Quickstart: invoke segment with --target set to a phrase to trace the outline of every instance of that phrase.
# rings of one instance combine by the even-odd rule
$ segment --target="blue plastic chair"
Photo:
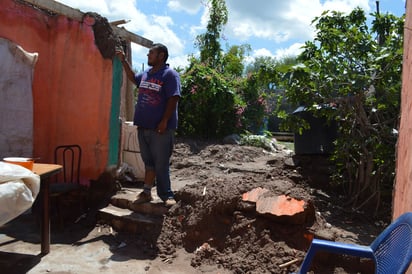
[[[374,240],[370,246],[343,243],[317,239],[313,239],[310,247],[306,255],[298,273],[302,274],[308,272],[313,258],[318,251],[349,255],[358,257],[374,259],[375,265],[375,273],[380,274],[387,274],[404,273],[408,268],[412,259],[412,212],[408,212],[403,214],[394,221]]]

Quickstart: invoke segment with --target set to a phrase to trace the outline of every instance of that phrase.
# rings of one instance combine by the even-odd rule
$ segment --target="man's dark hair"
[[[164,62],[166,63],[167,60],[169,55],[168,52],[168,50],[166,46],[160,43],[156,43],[151,46],[151,49],[154,49],[158,51],[159,53],[162,52],[164,53]]]

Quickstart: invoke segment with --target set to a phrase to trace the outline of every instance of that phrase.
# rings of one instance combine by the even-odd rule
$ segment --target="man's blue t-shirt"
[[[134,124],[140,127],[148,129],[156,129],[163,116],[166,109],[167,100],[173,96],[180,96],[180,75],[174,70],[169,68],[169,65],[165,65],[162,69],[152,74],[147,70],[142,73],[135,76],[136,82],[138,86],[138,99],[135,107]],[[167,129],[177,129],[178,113],[176,107],[176,110],[168,121]]]

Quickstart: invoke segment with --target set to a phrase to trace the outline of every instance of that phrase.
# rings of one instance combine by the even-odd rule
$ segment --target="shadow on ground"
[[[96,273],[103,269],[113,269],[112,265],[123,264],[117,268],[132,264],[136,267],[144,270],[150,260],[156,258],[158,254],[152,243],[146,240],[144,235],[116,232],[109,226],[94,222],[96,216],[86,216],[76,223],[66,223],[62,229],[59,224],[51,221],[51,242],[50,253],[46,255],[41,255],[41,232],[39,223],[34,214],[26,213],[0,227],[0,273],[5,274],[11,273],[15,274],[26,273]]]
[[[26,273],[41,261],[42,255],[32,255],[15,253],[7,252],[0,252],[0,263],[1,273],[11,273],[20,274]]]

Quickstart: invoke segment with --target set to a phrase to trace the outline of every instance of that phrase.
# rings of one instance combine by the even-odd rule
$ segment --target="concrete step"
[[[131,188],[123,187],[118,193],[111,197],[110,204],[106,207],[99,210],[98,217],[99,222],[107,224],[113,227],[117,231],[121,231],[133,233],[139,232],[142,233],[149,231],[155,231],[161,226],[163,219],[163,215],[167,213],[168,208],[164,206],[163,201],[157,196],[155,187],[152,190],[152,194],[153,200],[150,202],[138,204],[134,203],[136,196],[143,190],[139,188]]]
[[[169,208],[165,207],[163,202],[156,194],[155,188],[152,189],[152,193],[153,201],[146,203],[138,204],[134,203],[136,196],[143,190],[138,188],[121,188],[123,189],[111,198],[111,204],[117,207],[130,210],[134,212],[137,212],[145,214],[157,216],[161,216],[167,213],[168,209]]]
[[[163,220],[163,216],[142,214],[125,208],[120,208],[112,205],[108,205],[108,206],[99,210],[98,215],[98,219],[100,223],[104,223],[109,225],[113,227],[116,231],[128,232],[133,233],[144,233],[148,231],[157,230],[161,227]]]

